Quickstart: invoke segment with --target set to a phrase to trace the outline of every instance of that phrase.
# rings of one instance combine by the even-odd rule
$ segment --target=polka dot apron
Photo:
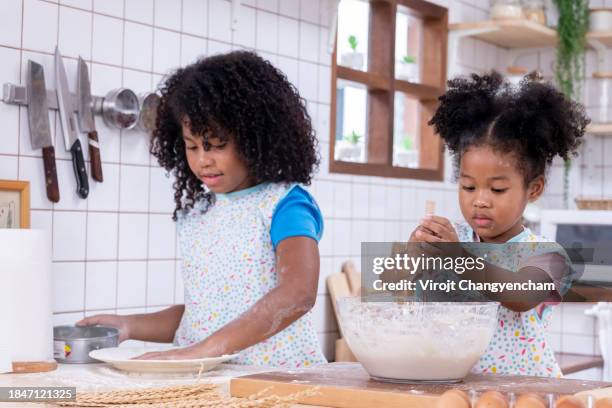
[[[185,311],[175,336],[175,344],[183,347],[203,340],[244,313],[271,290],[277,286],[276,256],[270,236],[271,220],[277,204],[295,185],[265,183],[233,193],[216,195],[214,203],[203,214],[201,202],[178,219],[179,242],[183,258],[182,271],[185,290]],[[281,332],[240,352],[239,356],[232,363],[298,368],[326,362],[321,350],[312,320],[312,312],[308,312]]]
[[[522,375],[552,377],[561,377],[562,373],[556,361],[553,351],[546,338],[546,331],[550,321],[550,314],[553,306],[543,303],[526,312],[516,312],[501,306],[498,313],[497,328],[487,350],[471,371],[478,373],[496,373],[514,375]],[[518,263],[540,251],[543,245],[514,245],[505,248],[504,255],[497,260],[490,260],[510,270],[517,270]],[[521,233],[507,242],[553,242],[545,238],[537,236],[526,228]],[[468,224],[460,223],[455,225],[460,242],[470,242],[474,241],[473,231]],[[503,265],[504,261],[513,261],[514,265]],[[509,254],[509,250],[517,253]]]

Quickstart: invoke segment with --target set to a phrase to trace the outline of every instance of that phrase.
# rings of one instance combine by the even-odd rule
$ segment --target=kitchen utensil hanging
[[[110,126],[120,129],[132,129],[137,125],[139,116],[140,109],[138,97],[131,89],[124,88],[110,90],[105,97],[96,99],[93,109],[95,113],[101,114],[105,123]]]
[[[153,131],[155,127],[156,117],[157,113],[157,109],[159,105],[160,100],[160,96],[153,92],[148,92],[139,94],[140,110],[140,114],[138,123],[137,128],[148,133]]]

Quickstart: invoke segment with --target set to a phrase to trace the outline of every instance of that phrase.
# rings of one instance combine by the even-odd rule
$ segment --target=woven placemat
[[[202,408],[224,407],[229,408],[287,408],[297,403],[300,398],[313,396],[319,394],[316,387],[305,391],[282,397],[274,395],[267,395],[269,388],[247,398],[226,397],[220,393],[218,385],[204,382],[202,380],[203,367],[201,367],[195,384],[164,387],[155,387],[123,390],[77,393],[75,401],[58,402],[59,406],[67,407],[100,408]]]
[[[318,391],[314,389],[282,397],[272,395],[264,396],[270,390],[265,390],[247,398],[225,397],[219,392],[218,385],[203,383],[191,385],[102,392],[94,392],[77,394],[76,401],[60,402],[59,406],[70,407],[105,408],[109,407],[118,408],[194,408],[207,407],[248,408],[287,408],[296,403],[300,398],[315,395]]]

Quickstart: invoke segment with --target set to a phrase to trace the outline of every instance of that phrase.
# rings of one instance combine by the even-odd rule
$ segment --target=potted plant
[[[586,36],[589,26],[588,0],[553,0],[559,11],[559,18],[557,28],[558,37],[559,41],[556,52],[555,79],[566,96],[576,100],[580,100],[582,81],[584,77],[584,62],[586,46]],[[567,159],[564,164],[564,207],[569,208],[569,175],[571,167],[571,160]]]
[[[335,160],[352,161],[357,161],[361,160],[362,152],[362,145],[360,142],[363,136],[353,131],[349,134],[343,135],[343,139],[336,142],[335,151]]]
[[[414,149],[412,137],[407,134],[402,140],[401,144],[397,145],[394,150],[394,156],[393,165],[401,167],[409,167],[414,168],[418,167],[418,150]]]
[[[402,59],[397,61],[395,66],[396,72],[396,77],[402,79],[412,82],[418,82],[418,74],[417,70],[416,57],[411,55],[405,55]]]
[[[350,35],[348,38],[349,47],[350,47],[352,51],[347,53],[344,53],[341,58],[341,64],[356,70],[360,70],[363,69],[364,61],[364,54],[357,51],[358,41],[357,37],[354,35]]]

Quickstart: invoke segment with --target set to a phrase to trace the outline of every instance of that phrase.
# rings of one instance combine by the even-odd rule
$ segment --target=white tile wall
[[[151,72],[153,48],[153,30],[151,26],[130,22],[125,22],[125,29],[124,58],[124,66]]]
[[[141,22],[147,24],[153,24],[154,10],[154,0],[133,0],[125,2],[125,18],[129,20]]]
[[[96,13],[106,14],[111,16],[120,17],[120,18],[124,16],[124,0],[94,0],[93,8]]]
[[[132,262],[118,262],[117,287],[117,308],[126,308],[142,306],[146,304],[147,278],[147,266],[145,261],[136,261]]]
[[[207,35],[208,24],[207,20],[208,12],[208,0],[183,0],[183,20],[182,31],[191,34],[203,37]]]
[[[174,271],[175,263],[174,261],[149,261],[147,271],[148,271],[147,282],[147,306],[156,306],[172,304],[174,301],[174,293],[175,275]]]
[[[92,57],[94,61],[118,66],[122,65],[124,42],[123,44],[124,32],[124,23],[120,18],[106,16],[98,14],[94,14],[93,21],[93,38]],[[104,3],[98,0],[94,4]]]
[[[22,23],[22,17],[23,1],[19,0],[7,0],[0,3],[0,14],[4,16],[10,16],[0,27],[0,44],[7,46],[18,47],[21,45]]]
[[[59,5],[37,0],[25,0],[23,3],[23,28],[22,33],[23,47],[32,50],[48,52],[53,52],[58,39],[58,21]],[[21,19],[21,16],[17,15],[13,18]]]
[[[325,353],[331,358],[337,330],[325,289],[325,278],[349,258],[359,263],[360,241],[406,239],[424,212],[424,201],[432,198],[452,218],[459,216],[450,163],[447,154],[445,182],[427,182],[332,174],[328,172],[331,58],[328,52],[329,0],[244,0],[238,32],[230,31],[230,2],[226,0],[65,0],[54,2],[42,0],[2,0],[0,6],[3,23],[0,27],[0,81],[22,83],[28,58],[44,64],[47,84],[53,84],[53,48],[59,43],[71,78],[75,77],[76,57],[80,54],[90,65],[93,94],[103,95],[110,89],[125,86],[140,92],[154,89],[165,73],[179,65],[189,63],[201,56],[224,52],[240,47],[254,48],[282,70],[305,98],[320,140],[321,167],[310,190],[319,202],[325,217],[325,234],[320,244],[321,270],[318,301],[313,312]],[[132,313],[156,310],[183,299],[176,239],[171,214],[174,207],[171,180],[148,155],[146,135],[135,131],[118,132],[97,118],[105,183],[90,182],[92,190],[87,201],[76,197],[71,166],[54,112],[49,116],[56,139],[61,202],[53,205],[45,198],[41,153],[30,148],[26,111],[22,108],[0,104],[0,121],[3,125],[3,140],[0,144],[0,178],[30,180],[31,186],[32,226],[52,229],[54,265],[54,323],[68,323],[100,311]],[[565,305],[554,308],[549,340],[556,350],[586,353],[598,353],[594,322],[583,314],[584,306]],[[589,137],[584,151],[587,162],[577,159],[572,193],[612,194],[612,160],[612,139]],[[502,67],[505,51],[479,41],[465,38],[460,44],[458,66],[450,68],[450,74]],[[450,22],[480,20],[487,16],[487,3],[480,0],[442,1],[436,2],[450,7]],[[557,162],[542,202],[551,207],[559,207],[561,163]],[[530,68],[540,67],[550,78],[554,52],[541,52],[525,56],[519,61]],[[588,82],[585,91],[588,109],[597,108],[599,84]],[[587,71],[592,73],[595,56],[588,54]]]
[[[155,0],[154,18],[156,26],[178,31],[181,29],[182,9],[182,2],[178,2],[175,0]]]
[[[85,283],[85,310],[96,310],[113,309],[116,307],[117,281],[117,262],[88,262],[86,266]]]
[[[90,12],[84,11],[69,7],[60,6],[59,11],[59,45],[63,56],[67,56],[75,58],[79,56],[87,60],[91,59],[92,17]]]
[[[256,30],[255,28],[256,10],[249,7],[241,7],[238,14],[239,24],[237,30],[234,32],[233,41],[236,44],[246,48],[255,48],[256,38],[255,34]]]

